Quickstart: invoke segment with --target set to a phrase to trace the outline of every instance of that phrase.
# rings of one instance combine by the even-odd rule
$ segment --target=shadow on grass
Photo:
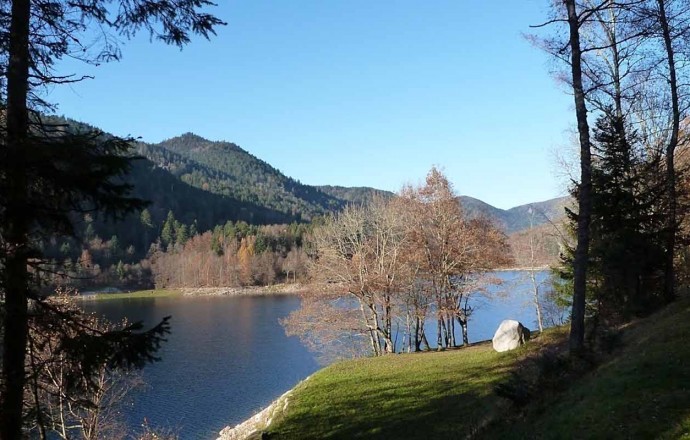
[[[690,301],[683,299],[648,317],[631,323],[623,328],[619,346],[610,354],[599,358],[598,366],[583,376],[562,384],[560,390],[534,390],[540,394],[536,402],[531,402],[519,419],[494,421],[482,434],[481,438],[605,438],[609,439],[628,438],[680,438],[690,433],[690,346],[687,342],[687,336],[690,332]]]
[[[311,389],[308,394],[315,396],[325,396],[328,400],[315,403],[302,401],[299,408],[293,407],[277,431],[268,433],[268,438],[308,439],[313,438],[345,439],[358,438],[397,439],[464,438],[472,436],[501,403],[490,391],[492,387],[485,385],[502,377],[506,369],[502,366],[495,366],[489,369],[478,367],[463,370],[461,374],[450,370],[444,380],[427,380],[423,377],[413,380],[396,381],[394,377],[356,377],[338,381],[332,390],[325,389]]]

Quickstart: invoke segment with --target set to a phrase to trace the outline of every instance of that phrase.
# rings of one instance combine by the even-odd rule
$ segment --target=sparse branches
[[[434,168],[428,174],[426,184],[418,188],[405,187],[398,197],[390,200],[375,198],[367,206],[350,206],[315,230],[310,273],[318,291],[328,293],[308,295],[301,310],[292,314],[286,323],[289,332],[300,332],[308,339],[317,334],[316,328],[329,327],[324,333],[332,341],[335,335],[347,334],[361,342],[362,336],[367,338],[370,352],[375,355],[391,353],[399,349],[411,351],[430,347],[426,334],[425,324],[431,313],[436,312],[439,339],[436,344],[439,349],[456,346],[456,325],[462,329],[463,344],[469,343],[467,327],[472,308],[468,300],[471,293],[478,290],[477,280],[479,275],[494,268],[509,256],[504,235],[485,219],[466,219],[450,183],[442,173]],[[350,324],[344,328],[333,324],[328,318],[340,309]],[[320,301],[323,306],[323,314],[314,318],[309,312],[319,312],[319,307],[313,306]],[[402,327],[404,333],[398,345],[396,335]]]

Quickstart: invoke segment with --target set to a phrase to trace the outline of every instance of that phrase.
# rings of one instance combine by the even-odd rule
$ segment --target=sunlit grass
[[[489,343],[465,349],[444,352],[395,355],[341,362],[320,371],[298,388],[290,402],[287,414],[269,429],[270,438],[369,438],[453,438],[460,433],[470,434],[505,403],[492,393],[493,385],[505,377],[510,366],[523,350],[505,354],[494,353]]]
[[[565,343],[567,328],[554,329],[524,347],[510,353],[496,354],[489,344],[448,352],[398,355],[341,362],[319,371],[295,390],[287,409],[267,431],[269,438],[290,439],[327,438],[331,439],[368,438],[422,439],[435,438],[678,438],[690,435],[690,345],[686,342],[690,331],[690,301],[680,300],[655,315],[628,325],[623,331],[620,346],[584,376],[569,376],[562,392],[534,390],[534,397],[526,409],[513,408],[508,400],[497,397],[494,392],[495,385],[507,377],[510,371],[521,367],[521,361],[540,346]]]

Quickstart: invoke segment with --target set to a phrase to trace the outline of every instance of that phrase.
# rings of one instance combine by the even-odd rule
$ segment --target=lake
[[[134,391],[131,401],[123,411],[131,427],[139,427],[145,417],[151,426],[171,427],[183,439],[214,439],[223,427],[240,423],[319,368],[314,355],[305,349],[297,338],[287,337],[278,321],[299,307],[299,297],[283,295],[278,296],[215,297],[168,297],[96,301],[83,303],[85,309],[101,313],[113,321],[126,317],[131,321],[143,320],[149,327],[171,314],[172,331],[159,353],[163,361],[145,367],[143,373],[146,389]],[[532,329],[536,328],[534,308],[531,304],[531,295],[525,274],[518,272],[498,272],[493,275],[503,281],[502,285],[490,288],[488,296],[478,295],[473,299],[476,310],[469,324],[469,337],[472,342],[491,339],[502,319],[516,319]],[[548,272],[539,272],[539,281],[548,279]],[[430,330],[428,334],[430,342],[435,341]]]

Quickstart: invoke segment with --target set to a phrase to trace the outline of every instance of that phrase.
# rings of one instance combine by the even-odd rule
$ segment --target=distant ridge
[[[555,198],[544,201],[526,204],[514,207],[507,210],[500,209],[486,203],[478,199],[467,196],[460,196],[460,201],[463,207],[469,216],[475,216],[484,215],[491,219],[508,234],[509,234],[530,228],[530,221],[535,227],[543,224],[560,220],[565,214],[564,208],[570,203],[571,199],[569,196]]]
[[[153,202],[150,210],[154,221],[161,224],[168,211],[173,211],[176,217],[188,224],[196,220],[201,229],[231,221],[243,220],[255,224],[302,222],[340,210],[346,205],[367,203],[376,196],[395,197],[395,193],[368,187],[347,187],[331,185],[311,186],[284,174],[278,169],[231,142],[209,140],[195,133],[188,132],[157,143],[136,143],[137,153],[145,159],[135,166],[128,179],[135,186],[135,194]],[[535,226],[559,219],[564,215],[563,209],[570,197],[562,197],[514,207],[507,210],[499,209],[475,198],[462,195],[459,199],[469,216],[483,215],[490,218],[508,234],[529,228],[531,220]],[[63,124],[75,130],[92,129],[90,125],[64,118],[50,116],[53,122]]]
[[[366,203],[376,196],[393,197],[393,193],[369,187],[347,187],[331,185],[313,186],[304,184],[297,180],[284,174],[276,168],[233,143],[222,141],[212,141],[190,132],[155,144],[140,144],[139,153],[186,184],[214,194],[225,196],[264,211],[253,218],[279,220],[282,214],[284,221],[308,221],[316,217],[342,209],[345,205]],[[478,199],[461,195],[460,200],[470,216],[484,215],[490,218],[508,234],[529,228],[531,221],[535,227],[564,216],[563,209],[569,198],[563,197],[519,206],[506,210],[494,207]]]

